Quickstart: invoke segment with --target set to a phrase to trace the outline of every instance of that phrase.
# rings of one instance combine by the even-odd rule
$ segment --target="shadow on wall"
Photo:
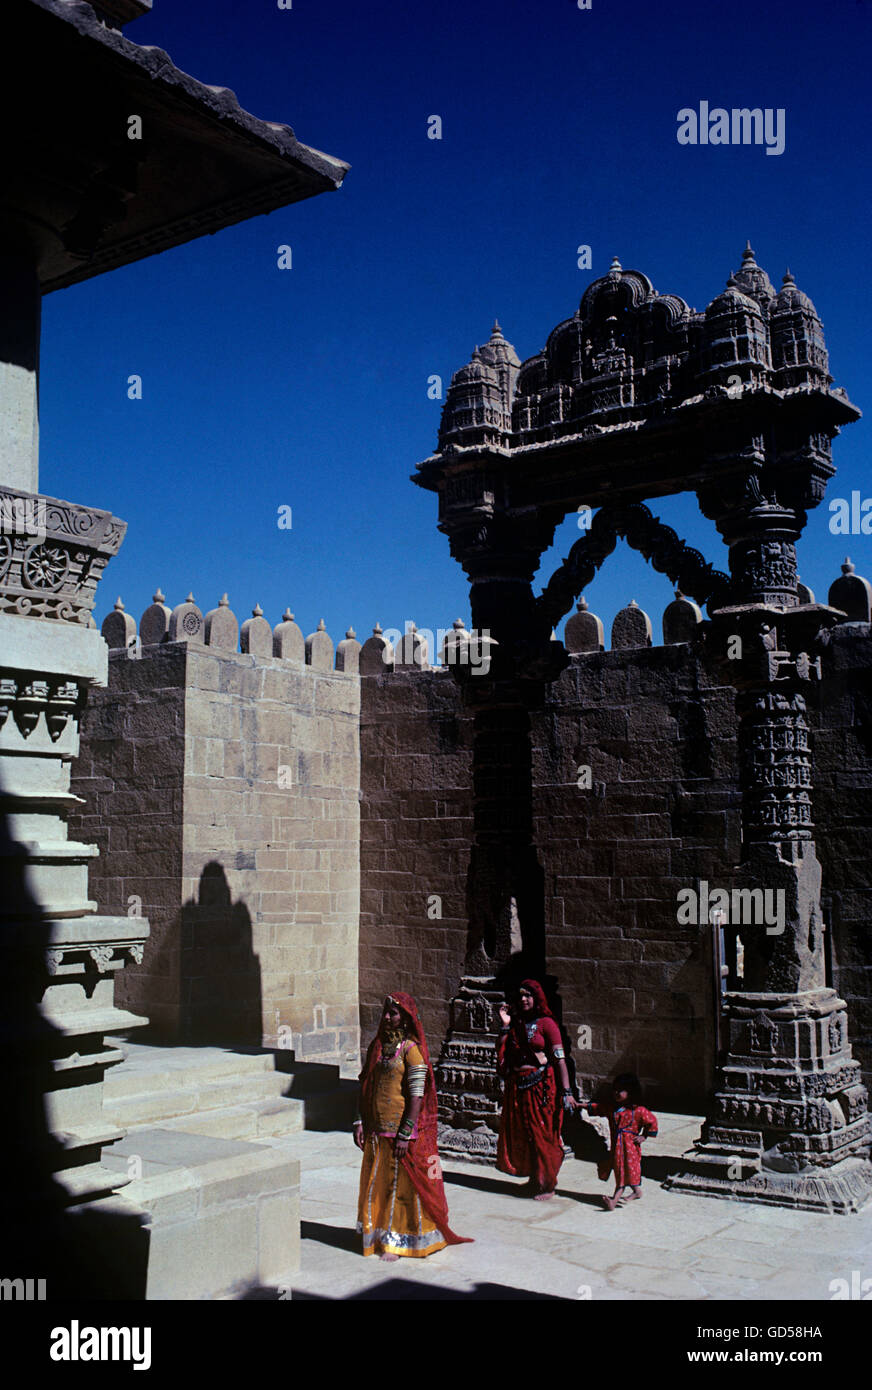
[[[45,1280],[45,1299],[138,1299],[144,1297],[147,1249],[138,1215],[111,1209],[111,1204],[94,1203],[76,1209],[54,1173],[75,1159],[49,1130],[44,1097],[70,1074],[56,1069],[56,1060],[69,1055],[72,1044],[45,1016],[41,1004],[47,986],[46,951],[50,943],[49,921],[29,891],[26,876],[26,852],[12,837],[0,788],[0,1036],[4,1065],[4,1140],[0,1148],[0,1180],[8,1201],[0,1228],[0,1275],[6,1280]]]
[[[189,1045],[217,1045],[260,1046],[262,1039],[262,996],[260,964],[252,949],[252,921],[247,907],[241,899],[234,903],[223,865],[213,860],[206,864],[201,873],[197,902],[191,900],[182,906],[180,967],[180,1042]]]

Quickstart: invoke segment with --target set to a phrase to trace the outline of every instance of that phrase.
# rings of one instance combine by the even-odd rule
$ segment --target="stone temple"
[[[438,1060],[443,1154],[492,1162],[500,1101],[492,1062],[499,1003],[516,980],[537,973],[552,994],[581,1096],[621,1068],[639,1072],[653,1108],[707,1115],[700,1137],[668,1180],[675,1191],[851,1215],[872,1195],[866,1087],[872,1068],[872,862],[872,588],[847,559],[823,604],[798,579],[795,546],[835,471],[831,443],[860,413],[831,379],[821,319],[788,271],[777,291],[751,249],[702,312],[615,260],[535,355],[522,362],[498,325],[450,382],[435,452],[416,466],[413,483],[435,493],[434,518],[470,582],[470,626],[457,619],[437,652],[414,629],[393,644],[378,624],[363,643],[350,628],[336,644],[316,615],[234,613],[229,597],[162,594],[137,618],[119,602],[95,631],[95,588],[127,529],[109,513],[37,492],[39,296],[259,212],[338,187],[347,168],[175,69],[167,55],[129,43],[121,28],[147,5],[31,0],[19,6],[21,51],[79,63],[75,129],[45,102],[8,180],[0,266],[8,305],[0,339],[0,637],[0,789],[4,806],[6,1042],[19,1082],[15,1122],[34,1155],[26,1215],[100,1297],[118,1279],[132,1297],[203,1297],[288,1275],[298,1257],[299,1165],[275,1139],[301,1125],[343,1123],[352,1078],[388,988],[414,992]],[[607,634],[582,593],[622,538],[672,581],[676,595],[656,624],[630,599]],[[691,491],[727,547],[708,560],[657,518],[648,503]],[[539,594],[532,580],[561,520],[588,507],[590,522]],[[132,109],[151,133],[139,146],[122,135]],[[185,138],[172,137],[177,102],[186,107]]]

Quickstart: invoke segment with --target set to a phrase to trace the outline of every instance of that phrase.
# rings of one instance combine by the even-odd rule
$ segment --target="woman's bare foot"
[[[629,1202],[630,1201],[637,1200],[641,1199],[641,1195],[642,1195],[640,1191],[633,1190],[630,1194],[625,1197],[625,1201]]]
[[[396,1262],[400,1257],[394,1253],[385,1252],[380,1255],[380,1259],[385,1262]]]
[[[605,1206],[609,1211],[614,1211],[617,1204],[617,1196],[610,1197],[604,1194],[602,1199]]]
[[[553,1190],[551,1191],[547,1191],[537,1192],[534,1197],[534,1200],[539,1201],[544,1201],[553,1198],[555,1194]]]

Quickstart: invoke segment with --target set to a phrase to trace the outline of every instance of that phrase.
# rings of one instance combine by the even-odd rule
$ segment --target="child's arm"
[[[640,1131],[640,1139],[655,1137],[658,1133],[658,1123],[654,1114],[644,1107],[638,1107],[636,1116]]]

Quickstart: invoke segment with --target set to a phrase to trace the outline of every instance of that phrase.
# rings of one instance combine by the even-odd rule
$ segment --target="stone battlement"
[[[351,627],[335,649],[323,621],[305,639],[290,609],[286,609],[280,622],[273,628],[265,618],[259,604],[255,605],[251,616],[240,625],[225,593],[216,607],[204,615],[190,592],[185,601],[171,609],[166,605],[163,593],[158,588],[150,606],[142,614],[138,627],[134,618],[126,612],[122,599],[118,598],[113,610],[103,621],[101,632],[110,650],[125,649],[133,659],[164,643],[189,642],[208,647],[227,656],[238,652],[265,660],[278,659],[292,666],[309,666],[318,671],[334,671],[356,675],[361,647]]]

